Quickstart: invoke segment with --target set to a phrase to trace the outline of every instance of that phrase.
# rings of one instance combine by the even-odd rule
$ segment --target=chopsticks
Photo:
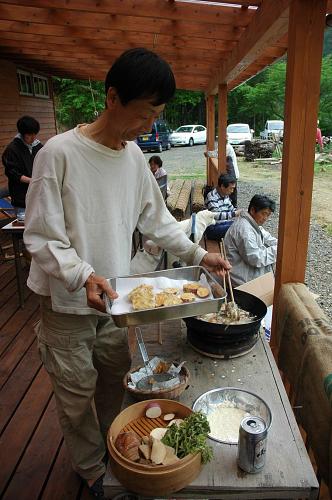
[[[226,275],[224,272],[223,277],[223,287],[226,293],[225,302],[226,306],[227,304],[227,297],[226,280]],[[222,258],[225,259],[224,254],[224,249],[222,244],[222,240],[220,241],[219,242],[219,247],[220,253]]]
[[[233,290],[231,282],[230,274],[228,270],[226,272],[228,282],[228,286],[231,297],[231,303],[232,301],[235,307],[235,304]],[[220,252],[222,256],[226,261],[227,258],[226,251],[224,241],[222,238],[220,242],[219,241]],[[224,276],[224,284],[225,282],[225,274]]]

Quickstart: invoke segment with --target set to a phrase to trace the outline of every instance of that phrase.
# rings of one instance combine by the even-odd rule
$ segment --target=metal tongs
[[[226,315],[234,321],[238,321],[240,318],[240,313],[237,304],[235,303],[232,285],[229,271],[228,270],[224,273],[223,280],[223,284],[226,291],[226,277],[227,275],[228,287],[231,297],[231,301],[227,302],[227,296],[225,299],[225,309]],[[220,253],[222,257],[226,260],[227,258],[225,244],[223,238],[219,243]]]
[[[147,376],[149,376],[153,375],[153,370],[150,365],[150,362],[145,345],[141,331],[140,327],[135,327],[135,332],[136,338],[138,345],[143,361],[145,369]]]
[[[150,362],[149,358],[143,338],[141,330],[139,327],[135,327],[135,333],[138,345],[143,361],[145,369],[147,376],[143,378],[137,382],[136,386],[138,390],[152,390],[153,384],[161,382],[165,382],[171,380],[175,376],[169,373],[164,373],[154,374]]]

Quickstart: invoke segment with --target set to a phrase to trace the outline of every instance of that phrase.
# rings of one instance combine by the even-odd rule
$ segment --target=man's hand
[[[231,270],[231,266],[228,260],[223,259],[220,254],[216,253],[207,253],[203,258],[200,264],[204,267],[209,271],[213,272],[222,277],[225,273],[225,271]]]
[[[235,211],[235,217],[236,217],[240,216],[243,210],[244,209],[239,209]]]
[[[104,292],[107,294],[110,299],[114,299],[118,297],[118,295],[112,288],[109,283],[107,279],[101,276],[95,275],[93,272],[89,277],[85,283],[84,287],[86,288],[87,300],[88,306],[89,306],[102,312],[106,312],[106,308],[102,296]]]

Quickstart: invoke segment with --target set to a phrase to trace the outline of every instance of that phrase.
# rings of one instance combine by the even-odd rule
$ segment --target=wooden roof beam
[[[74,51],[70,45],[66,46],[56,46],[59,48],[52,48],[48,46],[44,48],[36,43],[27,42],[23,45],[16,44],[14,45],[2,45],[0,50],[7,53],[11,57],[22,54],[29,58],[33,58],[37,56],[53,58],[57,57],[66,58],[70,58],[74,56],[76,59],[85,60],[89,57],[89,61],[101,61],[110,67],[111,61],[113,61],[120,55],[120,51],[98,51],[94,52],[87,47],[83,50],[79,51]],[[158,51],[159,56],[166,58],[174,71],[180,68],[183,71],[194,74],[198,72],[204,74],[211,75],[211,68],[216,62],[206,59],[200,59],[196,56],[190,58],[190,52],[181,55],[181,59],[177,58],[175,54],[164,53],[163,51]],[[190,63],[187,62],[191,59]]]
[[[261,6],[262,0],[200,0],[200,2],[204,2],[209,3],[213,2],[214,3],[237,4],[235,5],[245,6],[250,7],[248,6],[257,7]]]
[[[60,13],[77,16],[77,12],[84,16],[86,12],[90,15],[98,14],[105,17],[105,13],[116,18],[123,17],[146,18],[142,20],[144,21],[148,18],[153,18],[157,20],[184,21],[236,26],[247,26],[251,21],[255,11],[248,9],[244,11],[238,7],[223,5],[206,5],[202,3],[194,2],[169,2],[157,0],[126,0],[125,2],[121,0],[103,1],[98,2],[91,0],[2,0],[2,4],[7,4],[12,6],[20,4],[23,8],[40,7]]]
[[[68,65],[72,68],[76,63],[80,79],[84,71],[95,79],[94,72],[97,69],[103,71],[102,78],[103,80],[110,66],[110,63],[104,59],[99,57],[92,57],[90,53],[78,54],[73,53],[71,56],[67,54],[50,52],[40,49],[39,51],[35,51],[33,58],[22,49],[19,51],[11,51],[11,49],[0,49],[0,58],[7,59],[18,62],[19,61],[23,61],[28,64],[40,67],[46,63],[48,64],[50,68],[58,66],[59,62],[63,63],[62,66],[65,67]],[[177,64],[173,65],[174,78],[185,76],[188,80],[193,79],[203,79],[207,84],[210,72],[208,67],[194,67],[188,68],[183,65]],[[85,70],[82,63],[86,61],[89,57],[89,67]]]
[[[183,36],[175,36],[160,34],[149,33],[129,32],[103,29],[81,28],[77,28],[39,24],[32,24],[28,22],[0,20],[0,32],[9,33],[14,40],[15,34],[19,37],[24,34],[34,36],[32,37],[44,36],[46,42],[57,43],[66,43],[65,39],[70,43],[77,45],[95,40],[102,44],[102,42],[107,49],[109,44],[126,47],[131,44],[144,46],[153,45],[157,48],[170,46],[179,48],[188,47],[199,49],[206,49],[210,51],[230,51],[236,44],[236,40],[227,40],[207,39],[199,37]]]
[[[52,53],[73,53],[73,46],[69,41],[65,44],[66,40],[61,44],[47,43],[44,39],[26,38],[23,34],[19,39],[3,38],[1,31],[0,33],[0,44],[3,49],[7,49],[11,52],[15,50],[33,55],[36,51],[43,50],[52,51]],[[227,55],[220,52],[213,54],[209,51],[200,50],[195,52],[190,49],[186,49],[180,52],[176,49],[166,47],[156,51],[160,55],[168,60],[170,64],[178,63],[190,65],[205,64],[211,72],[211,66],[217,63]],[[94,56],[102,57],[106,60],[116,57],[129,46],[117,47],[113,47],[107,50],[103,44],[91,46],[86,42],[82,47],[77,47],[77,53],[81,55],[88,53]],[[28,35],[30,38],[34,35]],[[146,45],[147,48],[153,48]]]
[[[30,23],[35,24],[43,24],[69,27],[78,29],[77,33],[79,34],[82,28],[104,29],[108,29],[124,31],[132,31],[140,33],[145,33],[162,34],[176,36],[182,36],[199,37],[209,39],[233,40],[237,38],[232,25],[208,24],[200,22],[189,22],[185,20],[177,21],[155,18],[143,18],[128,16],[111,15],[95,13],[80,13],[78,16],[76,11],[30,7],[23,7],[20,5],[9,5],[0,2],[0,19],[25,22],[28,18]],[[240,36],[245,27],[237,26],[236,29]]]
[[[242,36],[237,46],[232,52],[230,56],[220,67],[212,78],[208,88],[208,94],[213,94],[217,92],[218,84],[227,84],[238,77],[240,73],[264,53],[265,48],[269,47],[286,33],[288,28],[289,4],[289,0],[279,0],[272,2],[263,2],[261,8],[257,10],[256,15],[250,26]]]

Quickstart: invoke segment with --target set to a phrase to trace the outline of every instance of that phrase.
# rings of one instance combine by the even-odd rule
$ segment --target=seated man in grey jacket
[[[227,256],[232,266],[230,273],[233,286],[238,286],[271,271],[273,265],[276,261],[277,249],[277,239],[262,227],[269,217],[275,210],[275,202],[266,196],[256,194],[251,200],[248,209],[248,213],[243,211],[237,219],[227,231],[224,242],[226,247]]]

